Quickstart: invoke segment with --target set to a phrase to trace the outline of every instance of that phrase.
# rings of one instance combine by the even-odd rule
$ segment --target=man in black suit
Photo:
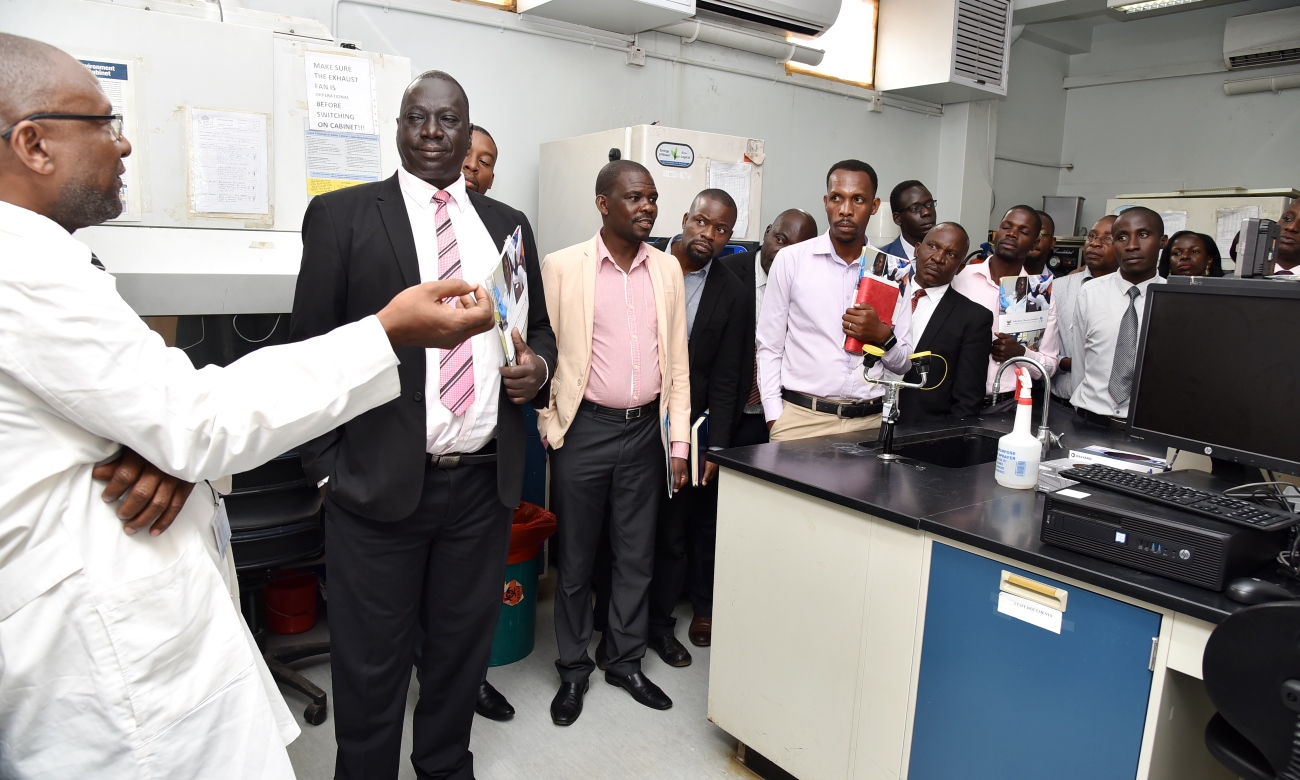
[[[969,247],[969,236],[957,223],[940,223],[930,230],[916,247],[916,268],[904,292],[911,304],[911,333],[915,343],[914,352],[930,351],[944,360],[932,359],[928,383],[934,389],[902,391],[900,421],[911,422],[970,417],[981,409],[991,344],[988,335],[992,327],[992,315],[989,310],[973,302],[950,287],[951,281],[961,267]],[[914,367],[906,377],[908,381],[920,381]]]
[[[686,301],[692,426],[707,411],[707,447],[712,450],[730,447],[734,420],[741,413],[738,392],[741,358],[744,351],[746,290],[731,272],[714,260],[730,240],[737,216],[737,206],[729,194],[719,189],[707,189],[698,194],[683,218],[681,235],[670,241],[669,251],[682,268]],[[675,618],[671,615],[685,586],[695,612],[687,634],[696,646],[708,646],[711,636],[714,549],[716,541],[717,499],[717,463],[705,463],[698,487],[689,483],[672,498],[660,504],[653,575],[650,586],[649,644],[669,666],[689,666],[691,655],[675,636]]]
[[[422,693],[414,715],[412,762],[419,778],[473,778],[473,758],[468,749],[476,695],[485,673],[499,610],[512,510],[520,499],[526,434],[522,403],[548,398],[546,387],[556,355],[531,228],[523,213],[467,189],[460,169],[470,143],[469,103],[461,86],[446,73],[432,71],[419,76],[404,92],[396,139],[403,166],[393,178],[315,197],[306,211],[303,230],[304,250],[291,324],[294,338],[310,337],[372,313],[397,291],[431,278],[486,279],[499,261],[500,246],[517,227],[522,228],[529,286],[528,342],[512,332],[517,361],[508,366],[497,328],[449,350],[399,349],[400,397],[301,447],[305,470],[323,487],[329,585],[337,778],[396,778],[417,624],[426,630],[417,673]]]
[[[730,446],[746,446],[768,442],[768,430],[759,395],[754,346],[756,326],[769,271],[778,253],[782,248],[814,238],[818,233],[815,219],[807,212],[797,209],[790,209],[781,213],[766,229],[760,250],[726,256],[719,261],[737,276],[746,292],[745,301],[745,328],[738,391],[740,400],[744,403],[742,413],[738,415]]]

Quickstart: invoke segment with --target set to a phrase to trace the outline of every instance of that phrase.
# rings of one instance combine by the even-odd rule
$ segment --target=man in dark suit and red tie
[[[992,313],[951,288],[951,281],[960,268],[969,248],[969,236],[959,224],[949,222],[935,225],[916,246],[915,270],[904,292],[910,309],[912,338],[916,341],[914,352],[931,352],[942,359],[931,360],[927,390],[904,390],[901,399],[900,421],[911,422],[972,417],[982,408],[985,380],[991,346],[988,334],[992,326]],[[914,367],[905,378],[911,382],[919,382],[919,375]]]
[[[469,743],[476,696],[485,673],[499,610],[512,511],[520,501],[526,432],[522,404],[546,399],[556,354],[531,227],[522,213],[467,188],[462,171],[471,136],[468,100],[459,83],[446,73],[430,70],[406,88],[397,120],[397,144],[403,165],[392,178],[315,197],[306,211],[303,230],[304,250],[291,323],[294,338],[307,338],[373,313],[396,292],[425,280],[462,278],[472,283],[487,279],[498,264],[502,243],[518,228],[522,229],[529,295],[528,334],[512,333],[518,360],[509,366],[496,329],[446,350],[398,349],[401,396],[302,447],[303,466],[325,493],[326,558],[329,576],[334,717],[337,742],[336,778],[396,778],[417,625],[425,628],[418,669],[421,696],[414,712],[412,762],[419,778],[471,779],[474,775]]]

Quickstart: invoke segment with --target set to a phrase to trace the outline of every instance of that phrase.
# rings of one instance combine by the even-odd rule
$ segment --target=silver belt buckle
[[[629,409],[625,410],[625,420],[639,419],[641,415],[642,411],[640,407]]]
[[[460,455],[441,455],[436,457],[435,468],[440,468],[453,469],[459,467],[460,463]]]
[[[845,407],[851,405],[842,402],[836,404],[836,417],[839,419],[848,419],[843,416],[843,411]]]

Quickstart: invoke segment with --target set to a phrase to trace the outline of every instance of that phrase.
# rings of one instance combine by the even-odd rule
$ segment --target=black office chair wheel
[[[324,723],[327,717],[328,710],[327,706],[313,703],[307,706],[304,712],[304,718],[307,723],[313,726],[318,726]]]

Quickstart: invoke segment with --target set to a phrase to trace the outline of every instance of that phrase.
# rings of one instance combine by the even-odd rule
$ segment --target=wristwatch
[[[880,346],[886,353],[896,346],[897,342],[895,334],[891,331],[890,335],[886,341]]]

